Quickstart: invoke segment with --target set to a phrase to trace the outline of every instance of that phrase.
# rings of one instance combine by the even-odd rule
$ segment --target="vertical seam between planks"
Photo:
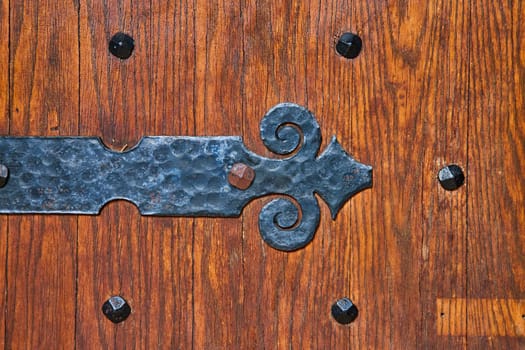
[[[78,299],[78,295],[79,259],[79,234],[80,228],[79,221],[79,217],[77,214],[76,223],[75,262],[75,306],[74,341],[74,348],[77,349],[78,320],[79,314],[78,307],[79,303]],[[80,31],[81,33],[80,14],[81,0],[78,0],[77,5],[77,38],[78,60],[78,99],[77,130],[77,134],[80,135],[81,115],[81,50]]]
[[[7,216],[6,225],[6,235],[5,242],[6,246],[5,250],[4,281],[5,279],[4,290],[4,301],[5,303],[3,313],[4,311],[4,350],[8,349],[7,345],[8,325],[8,319],[9,281],[8,275],[9,269],[8,270],[9,256],[9,216]],[[12,68],[11,61],[11,2],[8,0],[8,9],[7,13],[8,21],[8,75],[7,100],[8,126],[7,130],[9,135],[11,132],[10,128],[12,116],[12,111],[11,107],[12,103],[12,96],[11,85],[12,87],[11,76]]]
[[[196,85],[197,69],[197,53],[196,16],[196,0],[193,0],[193,4],[192,8],[193,14],[193,46],[194,54],[193,58],[194,62],[193,69],[193,95],[192,99],[193,103],[193,134],[196,135],[196,113],[197,105],[196,107],[197,100],[196,102],[197,89]],[[192,245],[191,249],[192,253],[192,285],[191,287],[192,291],[191,295],[192,311],[191,336],[191,349],[194,350],[195,338],[195,334],[194,330],[195,326],[195,231],[196,221],[194,218],[192,221]]]
[[[352,88],[355,88],[357,91],[355,76],[356,69],[360,69],[360,67],[356,67],[356,65],[351,65],[350,75],[349,90],[351,96],[358,96],[353,94]],[[349,22],[345,22],[345,28],[348,28],[346,23],[352,23],[352,26],[355,26],[354,17],[359,18],[357,11],[357,6],[353,3],[347,5],[350,7],[349,14],[350,12]],[[347,279],[345,283],[348,289],[348,294],[350,298],[352,293],[351,288],[352,290],[352,268],[346,270],[346,277]],[[349,129],[349,146],[353,145],[353,118],[349,118],[349,123],[348,127]],[[353,237],[350,237],[347,244],[349,244],[349,251],[351,252],[352,245],[352,238],[355,237],[355,231],[350,228],[350,231],[353,232]],[[354,266],[355,260],[353,254],[351,253],[350,254],[348,262],[350,266]],[[333,43],[334,47],[329,47],[332,49],[332,53],[337,55],[335,47],[336,42]],[[351,340],[352,331],[351,333],[350,328],[348,333]],[[336,118],[336,128],[339,122],[339,118]],[[355,31],[358,33],[357,28],[353,27]],[[357,110],[355,115],[359,118]],[[336,16],[334,16],[334,20],[338,20]],[[348,220],[352,223],[352,217]],[[354,220],[354,224],[356,224],[358,220]],[[362,31],[359,31],[361,35],[362,36]],[[352,107],[348,107],[349,110]],[[350,207],[350,213],[352,210]],[[350,101],[352,99],[350,96]],[[350,115],[352,112],[350,110]]]
[[[425,212],[430,211],[425,206],[425,198],[429,198],[431,202],[434,195],[431,193],[426,197],[425,185],[426,173],[424,170],[421,174],[420,191],[420,201],[421,205],[419,214],[422,221],[423,228],[420,237],[417,257],[419,261],[418,293],[418,297],[420,309],[419,316],[421,320],[416,332],[421,336],[427,333],[429,328],[425,317],[426,309],[423,305],[427,299],[423,302],[425,293],[431,297],[433,292],[428,293],[423,291],[423,275],[430,273],[430,258],[425,259],[423,252],[425,245],[431,235],[432,230],[429,226],[434,225],[429,223],[431,221],[425,216]],[[433,29],[439,25],[438,19],[433,18],[429,15],[430,7],[429,3],[425,10],[425,26],[432,36],[434,30],[439,31],[439,28]],[[432,70],[432,63],[425,62],[423,71]],[[430,94],[430,82],[429,85],[424,84],[424,88],[423,95]],[[436,158],[436,148],[439,148],[439,144],[430,151],[432,160]],[[438,2],[435,6],[434,11],[438,12],[440,8],[444,7],[444,3]],[[426,150],[423,150],[421,161],[423,168],[425,163]],[[414,339],[416,348],[420,348],[420,336]],[[440,136],[439,131],[434,130],[433,137],[439,140]],[[431,46],[428,51],[429,51],[430,60],[432,60],[434,48]],[[422,116],[421,104],[420,104],[418,114]],[[452,10],[447,15],[448,19],[452,16]],[[437,92],[435,98],[439,99],[439,92]],[[445,131],[445,138],[449,137]],[[445,14],[448,9],[444,9]],[[437,327],[437,325],[432,325],[432,327]],[[436,124],[437,119],[433,120]],[[450,74],[450,70],[446,71]],[[424,134],[424,130],[421,132]]]
[[[8,99],[7,103],[8,103],[7,107],[8,115],[8,126],[7,130],[9,135],[11,131],[10,127],[11,127],[12,114],[11,112],[12,98],[12,93],[11,88],[12,84],[11,79],[11,73],[12,69],[11,60],[11,7],[10,0],[8,0],[8,15],[7,13],[8,19],[8,84],[7,91]]]
[[[467,59],[468,63],[467,68],[467,111],[466,122],[467,126],[466,145],[466,167],[465,171],[467,180],[466,185],[466,194],[465,205],[466,214],[465,223],[466,227],[465,238],[465,254],[464,263],[465,267],[464,271],[465,275],[465,296],[466,302],[464,306],[465,310],[464,314],[465,316],[465,348],[468,348],[468,342],[469,338],[468,329],[468,316],[466,311],[469,299],[469,267],[468,263],[469,255],[469,238],[470,233],[469,226],[469,195],[470,191],[469,180],[470,140],[470,116],[472,108],[471,105],[471,76],[472,42],[473,38],[472,31],[468,29],[467,46]],[[468,11],[467,28],[472,28],[472,20],[473,2],[470,0],[467,4],[469,7]]]
[[[80,38],[81,34],[80,14],[81,0],[78,0],[77,5],[77,37],[78,59],[78,99],[77,130],[77,134],[80,135],[80,131],[81,127],[80,125],[81,119],[81,42]],[[77,217],[77,224],[78,222],[78,215]],[[78,226],[77,228],[77,235],[78,233]]]
[[[245,42],[246,38],[245,33],[244,11],[245,7],[245,0],[240,0],[239,4],[240,8],[241,35],[242,39],[241,41],[242,61],[242,73],[240,81],[241,97],[240,95],[241,103],[241,135],[244,135],[246,125],[245,121],[246,115],[246,93],[245,89],[246,69],[246,53]],[[245,224],[245,213],[243,210],[241,217],[241,278],[242,294],[241,299],[242,305],[241,316],[243,320],[245,317],[245,302],[246,296],[245,279],[245,245],[246,241]],[[242,344],[242,338],[237,332],[238,344]]]

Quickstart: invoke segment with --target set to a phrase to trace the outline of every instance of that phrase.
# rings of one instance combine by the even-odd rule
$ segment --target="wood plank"
[[[244,281],[246,332],[242,339],[241,348],[263,348],[267,346],[283,349],[292,348],[346,348],[349,344],[349,335],[355,331],[356,326],[342,327],[330,317],[330,309],[333,302],[346,295],[353,297],[356,289],[349,288],[350,238],[343,214],[339,215],[336,222],[332,222],[325,203],[319,199],[321,210],[321,224],[312,242],[305,248],[295,252],[287,253],[274,250],[263,242],[258,231],[258,216],[262,207],[271,198],[265,198],[254,202],[245,209],[243,230],[244,238]],[[332,134],[336,134],[347,150],[350,129],[337,131],[335,111],[349,101],[341,101],[338,83],[340,77],[334,72],[342,62],[338,61],[333,46],[333,37],[345,16],[345,9],[350,10],[349,5],[339,1],[305,2],[288,2],[272,1],[263,6],[259,3],[246,3],[243,12],[244,28],[245,78],[244,112],[250,122],[245,124],[243,134],[247,145],[258,153],[271,157],[276,157],[261,144],[258,125],[266,111],[277,103],[289,101],[306,106],[313,112],[320,124],[323,135],[322,151],[326,146]]]
[[[193,3],[173,1],[134,2],[117,0],[104,2],[90,1],[82,2],[80,30],[81,40],[81,135],[101,135],[108,146],[118,150],[132,146],[144,135],[181,135],[194,133],[194,70],[195,52],[193,36]],[[99,217],[80,217],[79,222],[79,273],[77,347],[82,348],[158,348],[192,348],[192,290],[192,257],[193,223],[192,219],[141,217],[136,208],[129,203],[115,202],[106,206]],[[116,294],[125,297],[132,307],[132,315],[124,322],[115,326],[102,315],[101,306],[108,297]],[[118,31],[129,33],[135,40],[135,50],[130,59],[123,61],[111,56],[107,47],[109,39]]]
[[[459,162],[466,159],[467,53],[467,10],[451,1],[443,1],[428,7],[412,6],[392,2],[387,9],[382,2],[367,2],[349,6],[346,2],[328,1],[321,4],[304,3],[287,6],[273,3],[263,9],[253,5],[244,9],[246,79],[245,116],[261,115],[274,103],[290,100],[308,105],[319,118],[325,140],[333,133],[357,159],[376,166],[374,188],[351,199],[334,223],[329,221],[324,205],[320,229],[310,246],[301,251],[289,254],[278,253],[257,241],[256,226],[260,203],[251,205],[245,212],[245,266],[256,266],[257,273],[245,269],[245,299],[259,306],[248,323],[250,332],[243,347],[249,347],[253,338],[264,344],[278,344],[281,348],[311,346],[338,348],[379,348],[416,347],[439,343],[444,347],[462,345],[462,339],[442,340],[435,336],[434,295],[451,290],[460,295],[465,293],[465,267],[461,264],[464,251],[466,198],[463,193],[447,199],[436,182],[437,169],[451,158]],[[358,319],[351,327],[340,327],[329,318],[330,304],[343,295],[350,296],[362,309]],[[334,53],[334,37],[346,30],[358,32],[364,38],[364,51],[358,59],[349,62]],[[243,133],[248,143],[262,153],[257,129],[247,124]],[[442,229],[450,232],[452,248],[443,247],[438,232]],[[441,262],[452,268],[450,278],[442,275]],[[407,325],[406,314],[415,320]],[[438,200],[451,202],[436,205]],[[418,337],[423,331],[426,338]]]
[[[438,170],[448,162],[466,163],[466,123],[468,96],[468,4],[446,0],[426,3],[370,1],[357,3],[346,23],[347,28],[356,30],[364,39],[363,52],[355,62],[350,62],[340,68],[343,93],[341,100],[348,102],[336,116],[339,121],[346,116],[351,120],[342,127],[351,128],[351,150],[374,166],[374,188],[351,201],[347,226],[352,228],[350,278],[356,298],[363,306],[355,335],[349,339],[352,348],[406,349],[427,348],[460,348],[464,346],[464,338],[438,338],[435,329],[435,297],[444,293],[465,296],[465,266],[464,266],[466,227],[466,197],[464,191],[445,193],[436,180]]]
[[[525,142],[524,95],[525,59],[522,44],[525,37],[525,26],[523,22],[525,7],[521,1],[507,2],[477,1],[472,4],[471,26],[472,32],[471,38],[472,56],[470,70],[469,152],[468,175],[468,221],[469,225],[468,248],[468,298],[525,299],[525,256],[523,228],[525,224],[525,180],[522,174],[525,164]],[[474,327],[481,327],[468,334],[468,344],[474,348],[525,348],[525,338],[492,338],[475,336],[485,331],[481,322]]]
[[[438,330],[438,334],[446,336],[493,337],[525,337],[525,299],[492,299],[438,298],[436,301],[436,310]]]
[[[453,192],[446,191],[438,184],[437,175],[440,169],[452,163],[457,164],[465,170],[467,166],[468,104],[468,71],[470,54],[468,46],[470,31],[468,24],[470,6],[468,2],[448,1],[435,1],[428,5],[425,35],[416,39],[412,49],[420,52],[420,68],[417,73],[421,80],[415,85],[422,91],[412,103],[412,113],[421,116],[423,142],[420,146],[423,152],[422,166],[422,218],[423,222],[419,256],[418,292],[420,296],[422,324],[415,335],[416,348],[427,348],[458,349],[467,347],[466,336],[451,338],[437,336],[436,329],[437,317],[433,305],[436,298],[443,295],[452,295],[456,297],[466,297],[466,282],[467,192],[465,186]],[[418,40],[429,43],[418,49]],[[465,324],[467,319],[459,319],[457,324]],[[406,290],[407,300],[409,303],[411,291]],[[409,23],[403,23],[408,29]]]
[[[38,3],[31,1],[10,1],[10,81],[9,130],[11,135],[43,135],[76,134],[78,130],[78,79],[78,9],[72,1],[61,1]],[[76,275],[76,249],[77,219],[73,216],[9,216],[8,220],[7,301],[7,319],[5,344],[7,348],[70,348],[74,346]]]
[[[10,118],[9,111],[9,35],[9,1],[4,1],[0,3],[0,134],[7,135],[9,131],[9,122]],[[0,348],[5,348],[6,313],[7,303],[7,269],[3,267],[0,271],[0,293],[3,293],[0,297],[0,310],[4,311],[0,313],[0,341]],[[2,215],[0,218],[0,259],[7,267],[7,247],[8,217]],[[3,157],[0,154],[0,163]]]
[[[0,298],[0,310],[4,311],[0,316],[0,332],[2,332],[0,338],[0,347],[5,348],[6,341],[5,337],[7,320],[6,318],[7,300],[8,285],[7,274],[7,268],[3,268],[0,272],[0,290],[2,291],[2,295]],[[8,229],[8,218],[3,216],[0,219],[0,258],[4,263],[6,267],[8,262],[7,257],[8,235],[7,237]]]
[[[271,156],[260,140],[258,125],[264,113],[277,102],[290,101],[305,105],[318,117],[324,137],[322,150],[333,133],[357,159],[374,166],[374,188],[352,198],[333,223],[321,199],[321,225],[311,245],[292,254],[275,251],[260,239],[257,216],[269,197],[252,202],[239,219],[144,218],[130,203],[111,203],[99,217],[80,217],[77,236],[77,218],[52,216],[0,216],[0,260],[5,259],[7,276],[0,275],[0,290],[7,290],[0,299],[0,325],[7,314],[4,342],[6,348],[114,348],[228,348],[503,348],[525,347],[522,333],[525,266],[521,228],[525,220],[523,176],[525,122],[520,115],[523,109],[523,5],[518,2],[463,2],[439,0],[423,5],[402,1],[246,2],[242,1],[87,1],[81,3],[1,2],[0,11],[0,63],[0,86],[0,132],[15,134],[64,134],[101,135],[110,148],[131,147],[144,134],[243,135],[250,149]],[[361,34],[365,48],[358,59],[348,62],[334,53],[334,38],[345,29]],[[134,308],[129,320],[116,326],[104,318],[99,307],[111,294],[122,294]],[[330,319],[330,305],[343,294],[352,298],[361,310],[356,323],[344,328]],[[460,164],[467,173],[467,185],[454,192],[445,192],[435,181],[438,169],[451,162]],[[121,61],[107,53],[107,40],[118,30],[134,36],[137,46],[131,60]],[[80,45],[77,37],[80,10]]]
[[[223,219],[212,219],[200,218],[195,220],[193,263],[194,272],[193,348],[199,349],[237,348],[246,323],[243,316],[243,281],[242,222],[241,218]],[[217,1],[197,0],[195,4],[195,87],[195,101],[196,135],[241,135],[243,120],[242,107],[242,71],[243,61],[241,1]]]
[[[0,62],[3,64],[0,64],[0,132],[3,134],[7,134],[9,130],[9,97],[10,99],[9,92],[10,92],[9,85],[9,63],[10,53],[9,44],[10,40],[9,33],[9,25],[10,21],[9,14],[9,1],[3,1],[0,5]]]

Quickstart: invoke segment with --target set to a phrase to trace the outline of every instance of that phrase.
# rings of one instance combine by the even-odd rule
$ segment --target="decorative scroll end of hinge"
[[[316,159],[321,143],[321,134],[319,126],[313,114],[303,107],[290,103],[283,103],[274,107],[266,114],[261,123],[261,137],[266,146],[272,151],[280,155],[292,154],[292,157],[276,161],[270,161],[264,175],[260,181],[267,180],[265,190],[269,193],[285,195],[286,197],[273,200],[264,207],[259,216],[259,228],[262,236],[266,243],[278,250],[290,251],[302,248],[312,240],[319,223],[321,209],[313,193],[318,193],[328,205],[333,219],[348,199],[358,192],[372,186],[372,168],[355,160],[345,151],[334,136],[325,151]]]

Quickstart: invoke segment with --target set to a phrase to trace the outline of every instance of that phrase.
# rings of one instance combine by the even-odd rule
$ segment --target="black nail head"
[[[131,312],[131,309],[128,303],[122,297],[118,296],[112,296],[103,304],[102,309],[103,313],[108,319],[114,323],[118,323],[123,321],[127,319]]]
[[[114,35],[109,42],[109,51],[115,56],[121,59],[126,59],[130,57],[133,51],[134,47],[134,39],[128,35],[124,33],[119,32]]]
[[[336,45],[336,50],[338,54],[348,59],[352,59],[357,57],[360,53],[362,48],[362,42],[361,38],[357,35],[352,33],[346,32],[348,33],[344,33],[340,36]]]
[[[340,324],[348,324],[352,322],[356,319],[358,315],[358,311],[357,307],[353,304],[351,300],[345,297],[339,300],[333,304],[331,310],[333,318]]]
[[[440,170],[438,174],[438,179],[442,187],[447,190],[451,191],[457,189],[464,184],[465,178],[463,171],[458,165],[453,164],[445,167]]]

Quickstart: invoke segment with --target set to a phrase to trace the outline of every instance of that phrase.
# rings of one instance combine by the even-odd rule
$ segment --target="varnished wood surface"
[[[482,299],[470,298],[466,299],[458,298],[452,298],[450,299],[437,299],[436,306],[437,310],[436,314],[438,326],[438,334],[444,335],[461,336],[467,335],[481,339],[488,338],[525,337],[525,324],[522,317],[525,313],[525,299]]]
[[[467,295],[472,298],[498,298],[523,299],[525,288],[525,179],[523,175],[525,164],[525,49],[523,45],[525,4],[516,0],[512,6],[495,6],[491,1],[483,1],[472,9],[472,28],[486,26],[487,30],[475,30],[470,37],[471,57],[476,64],[470,65],[470,95],[468,133],[469,146],[468,159],[469,176],[467,215],[469,232],[467,243]],[[495,347],[502,348],[512,348],[519,341],[504,337],[474,337],[470,343],[479,348]],[[521,337],[519,343],[525,349],[525,339]],[[525,313],[521,309],[522,321],[525,323]],[[486,42],[493,43],[487,47]],[[477,330],[478,335],[484,331]]]
[[[9,2],[2,2],[0,5],[0,91],[0,132],[5,135],[9,130],[9,78]],[[1,261],[6,262],[7,256],[7,236],[8,218],[5,216],[0,216],[0,257]],[[4,292],[0,297],[0,310],[6,310],[7,304],[7,269],[3,267],[0,271],[0,290]],[[5,335],[6,323],[6,312],[0,312],[0,347],[5,348],[5,338],[2,334],[2,331]]]
[[[62,1],[37,3],[31,0],[10,2],[8,15],[2,18],[10,24],[8,32],[9,62],[1,63],[9,67],[8,81],[9,111],[2,128],[6,128],[10,135],[69,135],[78,133],[79,92],[78,24],[77,9],[72,2]],[[5,309],[5,348],[55,348],[59,343],[62,348],[72,348],[76,341],[74,330],[76,326],[74,316],[76,312],[77,268],[77,251],[78,233],[77,218],[73,216],[13,216],[6,218],[7,233],[6,238],[7,256],[4,264],[7,277],[5,289],[6,302]]]
[[[434,0],[429,2],[389,1],[206,1],[56,0],[50,1],[0,1],[0,132],[5,135],[100,135],[109,147],[119,150],[132,146],[144,135],[241,135],[249,148],[270,157],[259,138],[258,125],[264,113],[278,102],[289,101],[305,105],[317,116],[323,135],[323,150],[332,133],[354,157],[374,167],[374,187],[353,197],[332,222],[325,204],[321,203],[321,225],[311,245],[292,254],[274,250],[261,241],[257,225],[258,213],[268,198],[252,202],[238,219],[141,217],[131,203],[109,203],[99,216],[0,216],[0,256],[6,267],[0,270],[0,345],[7,349],[103,348],[256,349],[264,348],[361,349],[516,349],[525,347],[524,333],[500,331],[500,326],[520,330],[525,323],[521,301],[525,298],[525,178],[524,64],[525,9],[520,2]],[[124,296],[134,309],[128,320],[115,326],[102,315],[101,304],[114,293]],[[350,62],[335,54],[334,39],[344,31],[355,31],[364,39],[363,53]],[[351,326],[340,326],[329,317],[332,302],[347,295],[359,306],[360,316]],[[449,163],[457,163],[466,171],[466,185],[454,192],[444,191],[436,181],[437,170]],[[130,60],[120,61],[108,53],[107,41],[118,30],[134,37],[137,46]]]

